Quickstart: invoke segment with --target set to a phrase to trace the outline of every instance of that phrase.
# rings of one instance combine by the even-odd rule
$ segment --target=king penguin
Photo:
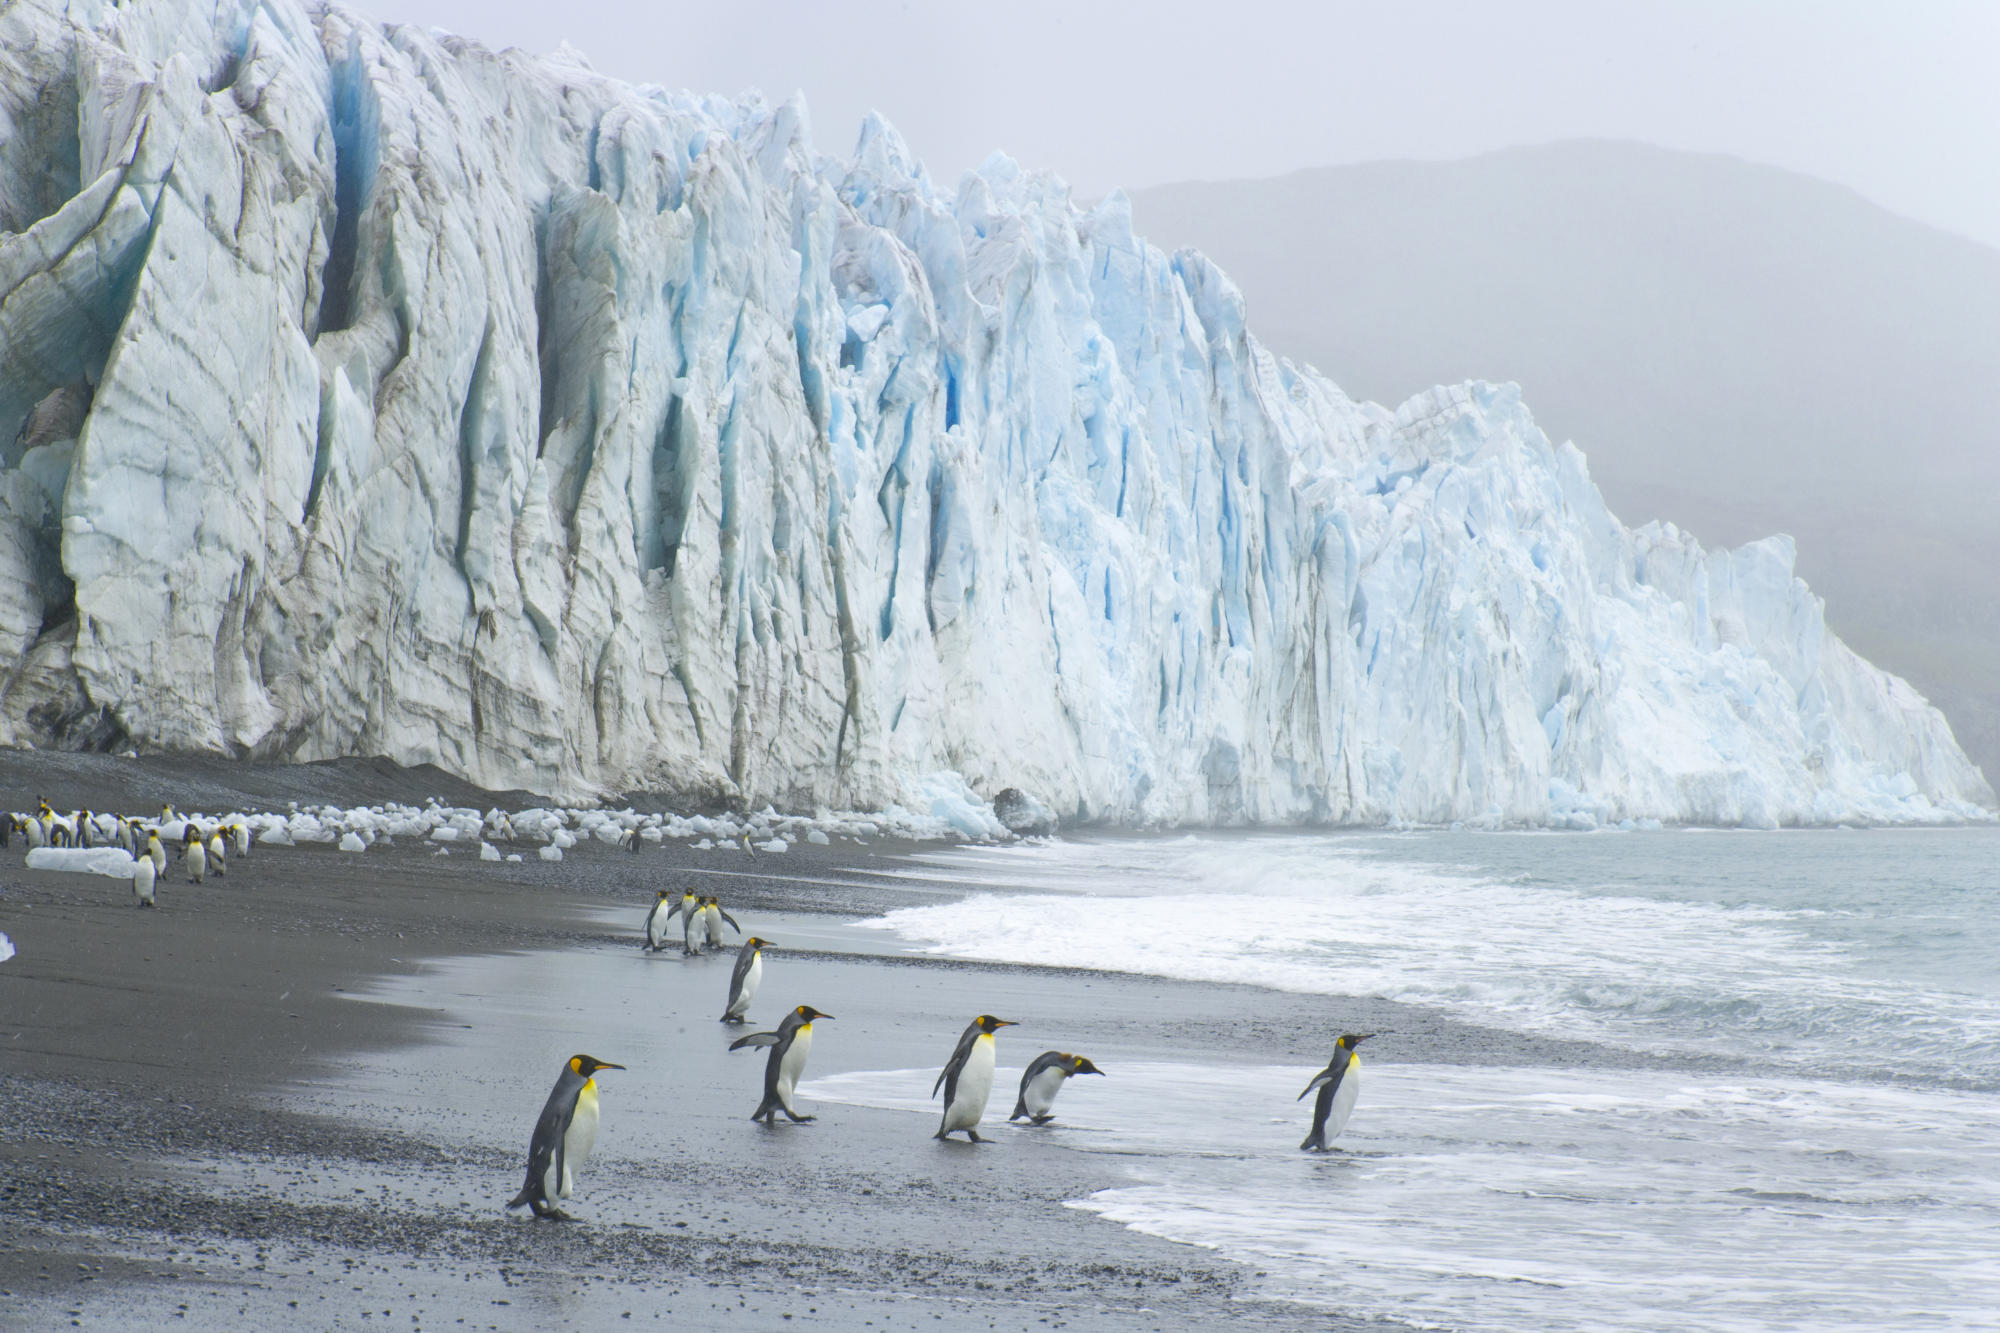
[[[134,861],[133,874],[133,887],[137,905],[141,907],[156,907],[155,887],[157,878],[157,873],[154,861],[149,857],[139,857]]]
[[[1037,1057],[1023,1073],[1016,1105],[1008,1120],[1027,1118],[1035,1126],[1045,1125],[1054,1118],[1050,1112],[1054,1099],[1068,1078],[1080,1074],[1104,1075],[1088,1058],[1052,1050]]]
[[[593,1075],[604,1069],[624,1069],[620,1066],[580,1053],[568,1059],[540,1115],[532,1135],[523,1190],[507,1204],[508,1209],[529,1205],[538,1219],[572,1220],[555,1202],[572,1196],[575,1177],[587,1160],[594,1145],[599,1119],[598,1093]]]
[[[655,952],[663,950],[667,942],[667,927],[678,908],[671,905],[671,891],[663,889],[657,892],[656,900],[649,911],[645,924],[645,949]]]
[[[148,827],[147,832],[147,846],[144,854],[153,861],[157,875],[164,875],[168,864],[168,854],[161,840],[159,829]]]
[[[189,882],[199,884],[204,881],[207,856],[198,832],[191,821],[185,825],[183,858],[189,871]]]
[[[209,836],[206,845],[208,864],[218,876],[226,877],[226,848],[221,828],[218,824]]]
[[[993,1083],[996,1059],[995,1035],[999,1028],[1018,1024],[988,1015],[980,1015],[964,1030],[953,1053],[934,1084],[933,1097],[943,1088],[945,1106],[940,1127],[934,1137],[943,1141],[949,1133],[963,1129],[972,1143],[984,1142],[976,1128],[983,1116]]]
[[[774,1126],[776,1113],[781,1109],[792,1123],[808,1123],[816,1117],[797,1114],[793,1104],[793,1095],[811,1048],[813,1023],[819,1019],[833,1019],[832,1015],[823,1013],[808,1005],[800,1005],[788,1014],[776,1031],[751,1034],[730,1043],[730,1051],[751,1047],[770,1047],[764,1078],[764,1095],[751,1119]]]
[[[724,921],[739,934],[743,933],[734,918],[720,908],[718,899],[712,895],[702,899],[702,918],[706,932],[706,947],[713,949],[723,948],[727,942],[722,929]]]
[[[682,919],[684,954],[688,956],[696,956],[702,953],[707,930],[699,898],[690,890],[686,890],[676,910]]]
[[[1344,1034],[1338,1039],[1329,1066],[1316,1075],[1299,1096],[1298,1101],[1318,1089],[1311,1131],[1300,1147],[1309,1151],[1329,1151],[1328,1140],[1339,1135],[1350,1116],[1358,1096],[1361,1063],[1355,1047],[1375,1034]]]
[[[720,1021],[731,1023],[744,1023],[747,1011],[761,982],[762,972],[761,950],[772,946],[771,942],[751,936],[741,945],[731,976],[728,1003]]]

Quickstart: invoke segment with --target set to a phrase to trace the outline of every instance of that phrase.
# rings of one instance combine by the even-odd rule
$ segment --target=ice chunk
[[[133,876],[134,858],[121,848],[61,848],[41,847],[28,851],[25,862],[27,868],[33,869],[95,874],[129,881]]]

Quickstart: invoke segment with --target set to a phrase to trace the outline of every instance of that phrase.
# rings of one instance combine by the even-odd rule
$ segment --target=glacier
[[[0,744],[311,759],[366,753],[441,766],[484,785],[572,796],[642,789],[799,810],[984,803],[1009,787],[1068,822],[1597,824],[1634,819],[1749,826],[1988,817],[1995,796],[1933,707],[1830,635],[1784,537],[1712,552],[1669,525],[1627,530],[1606,508],[1577,449],[1547,440],[1511,384],[1441,387],[1387,410],[1272,355],[1249,333],[1239,291],[1202,255],[1147,246],[1122,195],[1080,208],[1059,179],[998,156],[944,189],[879,118],[844,162],[813,150],[803,103],[701,97],[602,78],[571,50],[542,58],[286,0],[15,0],[0,17]]]

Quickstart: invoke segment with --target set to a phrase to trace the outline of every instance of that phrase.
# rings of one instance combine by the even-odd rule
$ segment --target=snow
[[[25,863],[27,868],[45,870],[95,874],[128,881],[133,877],[134,859],[121,848],[61,848],[41,847],[27,852]]]
[[[1066,823],[1415,822],[1593,827],[1647,819],[1741,825],[1983,818],[1994,797],[1933,708],[1831,635],[1783,537],[1711,552],[1668,525],[1629,530],[1607,511],[1578,450],[1546,439],[1511,384],[1435,388],[1393,409],[1360,402],[1257,342],[1236,287],[1203,256],[1145,245],[1120,194],[1082,211],[1059,179],[996,155],[951,188],[932,182],[891,127],[871,116],[849,161],[814,152],[803,106],[634,89],[560,56],[540,59],[289,0],[161,0],[144,8],[23,0],[0,16],[0,418],[0,654],[18,665],[0,702],[0,743],[196,751],[298,761],[371,753],[587,805],[603,791],[674,790],[755,806],[878,811],[904,835],[1005,837],[990,798],[1013,788]],[[639,825],[518,816],[505,834],[474,810],[441,828],[568,847]],[[305,814],[257,824],[260,843],[411,836],[409,815],[363,829]],[[720,843],[801,832],[754,818],[697,832]]]
[[[15,956],[16,950],[11,940],[4,932],[0,932],[0,962],[4,962]]]

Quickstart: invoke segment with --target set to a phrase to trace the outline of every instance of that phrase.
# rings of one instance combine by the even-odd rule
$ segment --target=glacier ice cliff
[[[883,807],[950,773],[987,796],[1019,786],[1069,820],[1591,823],[1636,817],[1750,825],[1976,816],[1994,797],[1933,708],[1830,636],[1782,538],[1710,553],[1670,527],[1627,531],[1606,509],[1577,450],[1545,439],[1512,387],[1469,383],[1384,410],[1261,348],[1229,279],[1195,252],[1167,255],[1136,238],[1121,195],[1082,211],[1058,180],[996,157],[948,190],[931,181],[888,126],[871,119],[845,164],[813,151],[802,106],[677,95],[602,78],[569,52],[542,59],[284,0],[15,0],[0,15],[0,742],[307,759],[359,753],[436,763],[482,783],[555,792],[652,788],[789,806]]]

